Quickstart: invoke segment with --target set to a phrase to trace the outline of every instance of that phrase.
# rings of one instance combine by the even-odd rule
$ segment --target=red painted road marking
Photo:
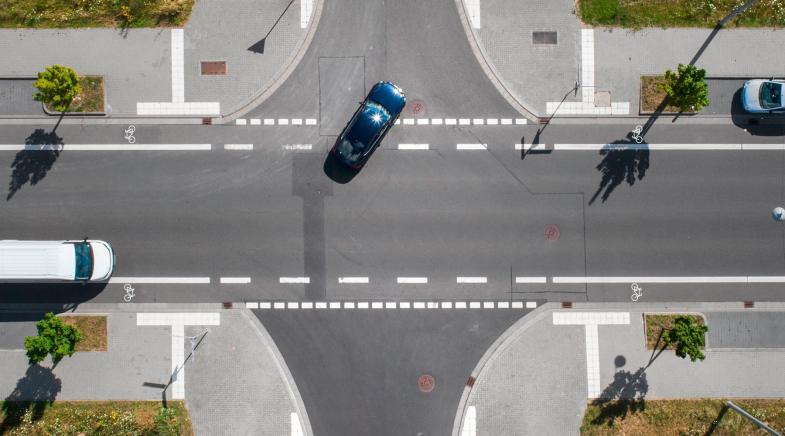
[[[428,374],[424,374],[419,377],[418,382],[418,386],[421,391],[425,393],[432,392],[435,387],[436,383],[434,377]]]
[[[560,235],[560,231],[557,225],[549,224],[545,226],[544,231],[545,241],[554,241],[559,239]]]

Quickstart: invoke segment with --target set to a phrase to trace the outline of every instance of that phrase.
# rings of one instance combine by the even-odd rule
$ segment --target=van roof
[[[75,280],[75,252],[73,244],[60,241],[0,241],[0,279],[38,279],[43,278],[65,280]]]

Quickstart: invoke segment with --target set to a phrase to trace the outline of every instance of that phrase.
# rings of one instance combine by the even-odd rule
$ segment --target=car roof
[[[403,91],[397,86],[389,82],[379,82],[374,85],[367,97],[383,106],[395,117],[399,115],[405,105],[406,100]]]

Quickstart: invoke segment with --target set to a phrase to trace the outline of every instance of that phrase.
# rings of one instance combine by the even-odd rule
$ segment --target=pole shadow
[[[4,434],[22,423],[26,414],[30,414],[33,422],[40,420],[46,408],[54,402],[62,387],[62,382],[53,373],[51,369],[36,364],[28,367],[25,376],[17,381],[17,385],[2,405],[2,410],[4,414],[4,418],[0,425],[0,434]]]
[[[290,0],[286,7],[276,20],[265,36],[260,40],[250,46],[247,50],[257,54],[264,54],[266,40],[272,32],[294,1],[295,0]]]
[[[10,200],[25,184],[35,185],[43,179],[59,157],[64,145],[62,139],[54,131],[46,132],[42,129],[36,129],[25,139],[25,148],[17,153],[11,165],[12,173],[6,200]]]

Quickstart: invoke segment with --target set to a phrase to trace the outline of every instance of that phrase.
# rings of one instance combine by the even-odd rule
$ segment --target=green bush
[[[661,85],[662,90],[666,92],[669,98],[669,104],[678,108],[682,111],[698,111],[709,104],[708,93],[708,86],[705,80],[706,71],[703,69],[699,69],[692,65],[687,65],[679,64],[676,73],[670,70],[665,71],[665,80]]]
[[[45,104],[49,104],[54,110],[62,112],[66,111],[73,100],[81,91],[79,83],[79,79],[75,71],[71,68],[56,64],[48,67],[42,72],[38,73],[38,78],[34,84],[38,91],[32,96],[36,101],[40,101]]]
[[[674,327],[666,331],[662,338],[667,345],[675,344],[676,348],[676,355],[682,358],[689,356],[691,361],[704,360],[705,356],[701,349],[705,346],[705,334],[708,330],[708,326],[695,323],[692,317],[684,316],[680,316],[674,320]]]
[[[25,338],[25,347],[28,359],[30,364],[36,364],[42,361],[46,356],[51,354],[55,366],[63,357],[73,355],[77,343],[83,339],[83,334],[75,327],[65,323],[59,318],[49,311],[44,318],[36,323],[38,332],[38,336],[29,336]]]

